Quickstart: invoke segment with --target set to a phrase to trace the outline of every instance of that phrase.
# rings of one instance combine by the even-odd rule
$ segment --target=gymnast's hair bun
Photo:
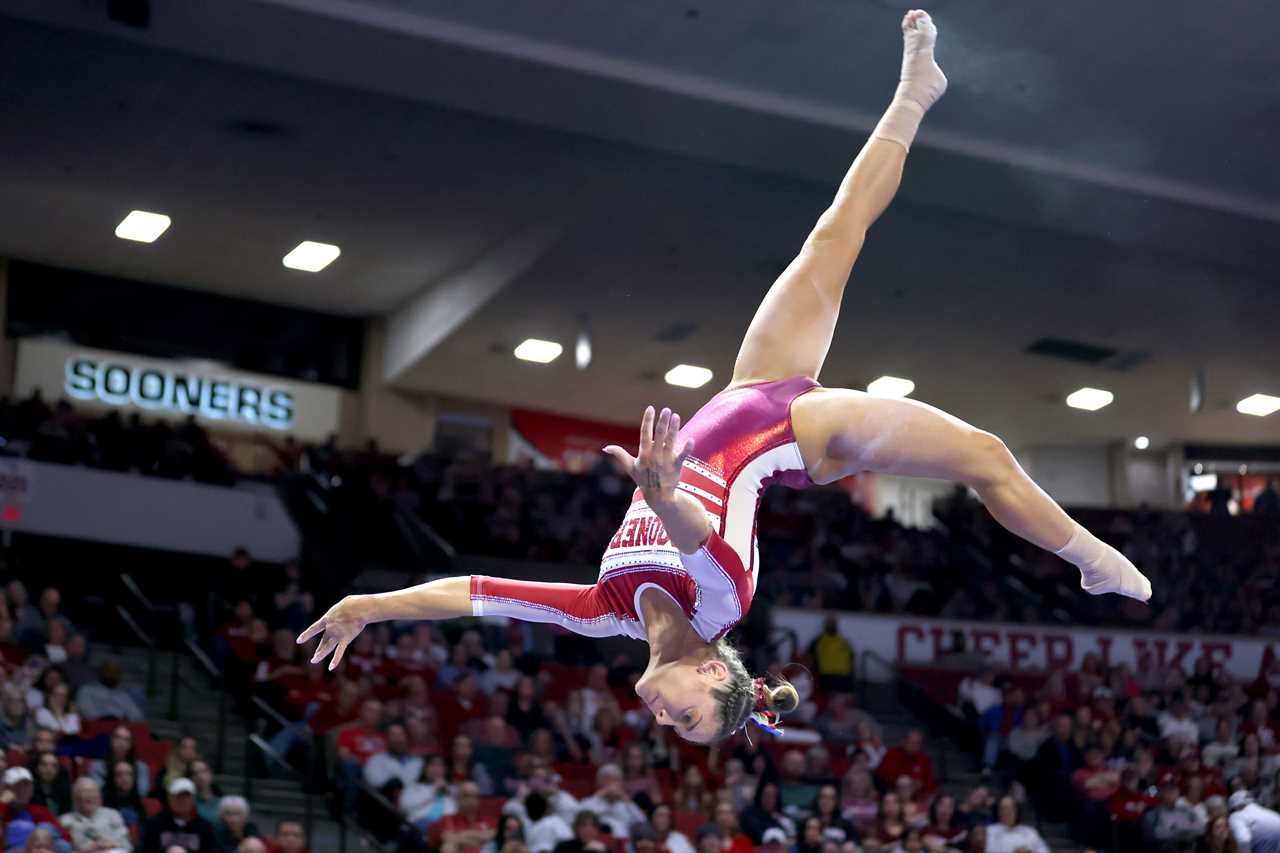
[[[783,680],[775,686],[764,688],[767,709],[780,716],[794,712],[799,705],[799,695],[795,687],[789,681]]]

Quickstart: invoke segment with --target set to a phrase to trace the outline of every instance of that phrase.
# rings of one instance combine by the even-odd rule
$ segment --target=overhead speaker
[[[1205,372],[1203,368],[1199,368],[1193,373],[1190,384],[1189,403],[1189,409],[1192,414],[1199,413],[1202,409],[1205,401],[1206,391],[1206,383]]]

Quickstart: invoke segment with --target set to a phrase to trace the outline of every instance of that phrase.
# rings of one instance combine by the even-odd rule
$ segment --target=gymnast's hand
[[[327,668],[331,671],[337,668],[349,643],[372,621],[367,612],[366,596],[349,595],[330,608],[325,614],[302,633],[296,640],[299,645],[324,632],[320,642],[310,662],[314,664],[320,662],[332,652],[333,656]]]
[[[655,509],[671,503],[674,498],[684,462],[693,450],[693,441],[679,439],[680,416],[666,407],[655,417],[655,407],[648,406],[643,416],[637,457],[633,457],[624,449],[615,445],[606,446],[603,451],[615,458],[641,489],[647,503]]]

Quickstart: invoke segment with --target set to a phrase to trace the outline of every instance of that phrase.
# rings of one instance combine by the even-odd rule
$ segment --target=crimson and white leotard
[[[646,638],[638,597],[646,588],[658,587],[679,604],[700,636],[709,643],[720,638],[742,619],[750,608],[758,572],[756,514],[763,489],[774,482],[798,489],[812,485],[793,434],[789,409],[794,399],[819,385],[807,376],[723,390],[704,405],[680,431],[694,440],[697,457],[686,460],[678,487],[697,498],[706,510],[713,531],[698,552],[686,556],[670,543],[663,526],[637,489],[622,524],[603,555],[598,581],[593,585],[559,584],[472,576],[470,595],[474,614],[507,616],[525,621],[554,623],[580,634],[596,637],[624,635],[642,640]]]

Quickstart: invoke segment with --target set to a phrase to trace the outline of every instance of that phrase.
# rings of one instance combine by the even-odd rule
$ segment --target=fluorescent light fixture
[[[309,241],[303,241],[283,258],[283,264],[286,268],[310,272],[318,272],[322,270],[338,258],[341,252],[340,248],[335,245]]]
[[[1189,484],[1192,491],[1197,492],[1211,491],[1217,487],[1217,475],[1213,473],[1192,475],[1189,479]]]
[[[172,220],[167,215],[139,210],[133,210],[118,224],[115,230],[115,234],[118,238],[147,243],[153,242],[169,228]]]
[[[1088,387],[1084,387],[1070,394],[1066,399],[1067,405],[1073,408],[1091,411],[1096,411],[1110,404],[1115,396],[1109,391]]]
[[[699,388],[708,383],[713,377],[712,371],[703,367],[684,364],[679,364],[668,371],[665,375],[665,380],[668,384],[693,389]]]
[[[1134,447],[1138,450],[1144,450],[1148,449],[1150,445],[1150,439],[1146,436],[1139,436],[1134,439]]]
[[[1280,397],[1258,393],[1237,402],[1236,409],[1241,413],[1262,417],[1270,415],[1280,409]]]
[[[910,380],[886,375],[882,376],[870,383],[867,387],[867,392],[875,396],[888,397],[905,397],[911,395],[916,385]]]
[[[530,338],[525,340],[514,349],[514,356],[521,360],[545,364],[555,360],[563,351],[562,345],[556,342]]]
[[[580,332],[575,345],[575,363],[578,369],[585,369],[590,365],[592,358],[592,350],[591,339],[587,332],[584,330]]]

